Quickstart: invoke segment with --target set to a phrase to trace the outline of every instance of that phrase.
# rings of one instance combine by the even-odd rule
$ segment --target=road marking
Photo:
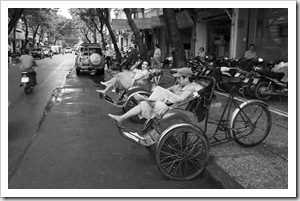
[[[274,113],[285,117],[288,117],[288,112],[283,111],[279,109],[269,106],[269,110]],[[229,97],[229,95],[224,93],[218,92],[216,92],[217,94],[222,95],[228,97]],[[235,97],[235,99],[239,101],[243,102],[246,100],[239,98]]]

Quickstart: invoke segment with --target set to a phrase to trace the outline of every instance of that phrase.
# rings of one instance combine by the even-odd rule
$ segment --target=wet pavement
[[[110,145],[106,148],[96,147],[91,144],[93,142],[104,140],[98,136],[86,135],[88,133],[94,133],[98,131],[99,126],[111,130],[111,132],[118,132],[109,125],[102,124],[98,118],[107,118],[106,114],[111,112],[111,107],[103,108],[99,108],[99,99],[98,94],[93,91],[100,88],[93,84],[98,84],[100,81],[109,79],[111,75],[106,73],[104,77],[91,76],[87,86],[86,79],[89,75],[84,78],[79,78],[79,82],[74,79],[75,74],[74,71],[69,74],[67,81],[63,87],[55,89],[52,94],[52,97],[45,108],[44,113],[39,125],[38,133],[45,133],[44,137],[39,137],[32,145],[25,158],[23,163],[16,173],[16,177],[10,182],[10,187],[17,188],[24,186],[37,188],[43,181],[37,177],[42,171],[35,168],[29,168],[29,163],[35,163],[34,158],[46,158],[39,161],[42,165],[42,169],[50,167],[50,172],[63,171],[63,178],[59,180],[52,180],[45,188],[62,188],[65,186],[71,186],[71,188],[94,188],[102,182],[108,182],[107,188],[113,187],[111,182],[106,181],[109,177],[102,178],[101,182],[92,179],[83,186],[78,186],[77,182],[73,181],[67,180],[66,176],[67,172],[60,167],[60,169],[55,168],[58,162],[66,160],[78,165],[78,172],[82,166],[79,161],[75,162],[76,158],[82,154],[81,149],[87,149],[90,155],[87,158],[91,161],[85,161],[93,167],[94,169],[100,161],[97,161],[98,154],[104,151],[109,151],[123,157],[118,159],[128,164],[122,158],[133,162],[133,164],[145,157],[145,149],[141,153],[138,147],[125,142],[124,148],[131,145],[131,149],[126,151],[122,148],[121,152],[114,152],[114,147]],[[285,117],[279,117],[272,113],[273,120],[272,132],[262,144],[254,148],[243,148],[232,142],[211,148],[211,160],[202,177],[210,184],[207,188],[232,188],[236,189],[240,188],[255,189],[288,189],[288,157],[287,153],[288,145],[288,129],[287,125],[288,119]],[[125,186],[120,185],[115,188],[148,188],[142,184],[130,185]],[[165,77],[162,81],[162,86],[167,87],[174,79]],[[114,140],[120,140],[120,136],[112,137],[111,141],[103,142],[107,145],[114,142]],[[179,183],[172,187],[168,181],[165,188],[180,188]],[[24,183],[28,178],[29,175],[36,175],[30,183]],[[188,188],[192,188],[200,181],[198,180],[192,182]],[[103,173],[113,176],[112,173],[107,173],[107,169],[103,169]],[[45,146],[43,151],[37,150],[41,145]],[[68,143],[66,145],[67,140],[73,140],[73,145]],[[133,160],[126,157],[136,154]],[[156,177],[151,179],[148,174],[147,178],[157,182]],[[79,177],[79,180],[84,178],[88,172]],[[71,153],[69,148],[75,149],[75,153]],[[57,157],[60,153],[65,153],[65,156]],[[17,183],[19,179],[23,179],[23,183]],[[148,164],[149,165],[152,170],[153,163]],[[117,109],[112,109],[116,112],[121,112]],[[164,188],[161,182],[159,188]],[[155,173],[160,174],[157,169],[156,168]],[[51,182],[58,182],[56,186]],[[111,161],[111,158],[105,158],[106,160]],[[80,144],[79,139],[84,143]],[[80,121],[83,117],[85,121]],[[36,170],[39,174],[34,174]],[[119,164],[113,163],[115,165],[123,165]],[[84,127],[89,124],[88,128]],[[45,134],[50,131],[49,135]],[[145,163],[148,159],[142,162]]]

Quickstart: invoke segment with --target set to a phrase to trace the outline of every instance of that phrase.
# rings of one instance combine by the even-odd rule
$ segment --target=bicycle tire
[[[268,135],[270,131],[272,125],[272,121],[270,112],[265,102],[259,101],[252,101],[254,102],[249,102],[241,106],[241,109],[238,110],[237,113],[232,116],[230,124],[231,130],[230,128],[231,135],[236,143],[244,147],[253,147],[261,143]]]
[[[199,130],[187,125],[182,125],[170,130],[167,134],[163,135],[158,143],[156,154],[156,162],[159,169],[165,177],[174,180],[190,180],[196,177],[203,171],[206,166],[207,162],[209,158],[209,143],[207,139],[200,130]]]

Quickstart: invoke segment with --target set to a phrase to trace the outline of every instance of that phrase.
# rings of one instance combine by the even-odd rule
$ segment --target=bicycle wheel
[[[270,112],[268,108],[264,103],[256,101],[254,102],[248,103],[242,106],[240,110],[233,116],[230,123],[231,127],[230,131],[236,143],[244,147],[252,147],[257,145],[261,143],[268,135],[270,131],[272,123],[271,116]]]
[[[209,158],[209,143],[206,137],[204,137],[203,132],[200,132],[190,126],[181,126],[174,129],[170,130],[167,134],[163,136],[159,142],[157,149],[156,156],[156,160],[159,170],[168,178],[175,180],[189,180],[194,178],[200,174],[204,169]]]

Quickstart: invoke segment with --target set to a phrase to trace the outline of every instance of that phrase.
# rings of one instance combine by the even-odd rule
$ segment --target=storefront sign
[[[152,28],[151,23],[151,18],[142,18],[138,19],[134,19],[134,22],[138,29],[150,29]],[[127,20],[128,19],[112,19],[112,29],[131,29]]]
[[[153,16],[155,17],[148,18],[144,18],[134,19],[134,21],[138,29],[152,29],[158,27],[165,27],[166,25],[165,21],[163,16]],[[182,28],[190,27],[194,25],[194,21],[193,20],[188,12],[189,11],[183,11],[176,14],[177,25],[179,29]],[[125,29],[131,30],[131,29],[128,23],[127,19],[112,19],[112,29],[120,29],[127,30]]]
[[[157,16],[153,16],[155,17],[151,17],[151,24],[152,28],[158,27],[162,27],[166,26],[166,24],[163,17]]]
[[[179,29],[182,28],[190,27],[194,25],[194,21],[193,20],[188,12],[189,11],[183,10],[185,11],[182,11],[178,13],[176,13],[176,15],[177,25]]]

